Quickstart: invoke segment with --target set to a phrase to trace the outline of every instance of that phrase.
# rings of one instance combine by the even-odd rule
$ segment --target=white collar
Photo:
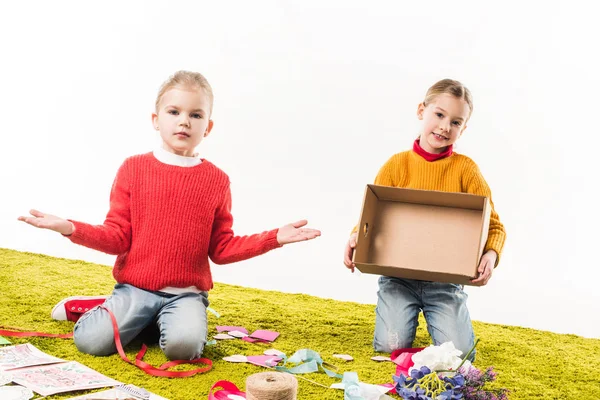
[[[154,157],[159,161],[165,164],[178,166],[183,167],[192,167],[203,163],[198,153],[194,154],[195,155],[189,157],[185,156],[181,156],[170,152],[159,146],[153,153]]]

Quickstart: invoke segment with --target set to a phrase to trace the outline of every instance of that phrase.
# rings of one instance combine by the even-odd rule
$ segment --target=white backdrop
[[[214,130],[198,151],[231,175],[236,233],[247,234],[273,228],[305,217],[324,234],[313,242],[291,245],[252,260],[213,268],[216,281],[367,303],[376,301],[376,276],[350,274],[342,264],[343,246],[359,215],[365,185],[372,182],[380,166],[394,153],[410,148],[417,133],[416,108],[429,85],[446,76],[462,81],[474,92],[475,112],[456,150],[475,159],[492,188],[495,204],[509,235],[502,260],[488,287],[467,289],[472,319],[600,338],[597,194],[598,99],[599,87],[596,11],[571,1],[556,7],[547,2],[502,3],[501,7],[462,2],[348,2],[274,0],[246,2],[183,1],[159,2],[103,2],[100,6],[76,1],[11,3],[0,5],[1,169],[0,247],[111,264],[114,258],[79,246],[51,232],[34,229],[16,220],[31,208],[93,223],[102,222],[108,207],[108,194],[116,170],[126,156],[152,150],[159,141],[149,120],[158,86],[177,69],[198,70],[207,76],[215,91]]]

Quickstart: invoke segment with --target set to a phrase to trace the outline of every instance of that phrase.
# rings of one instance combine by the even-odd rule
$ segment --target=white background
[[[476,160],[490,185],[497,210],[509,234],[502,260],[488,287],[467,289],[472,319],[600,338],[599,306],[598,213],[599,77],[597,11],[573,2],[521,2],[499,6],[455,1],[389,2],[272,1],[106,2],[3,2],[0,7],[1,169],[0,247],[111,264],[114,258],[76,245],[52,232],[37,230],[16,220],[31,208],[93,223],[101,223],[107,211],[109,191],[118,166],[127,156],[152,150],[159,141],[149,119],[159,85],[177,69],[198,70],[207,76],[215,91],[214,130],[198,151],[231,175],[236,233],[247,234],[274,228],[305,217],[324,234],[315,241],[288,246],[255,259],[213,269],[216,281],[367,303],[376,301],[376,276],[350,274],[342,264],[342,252],[350,230],[358,220],[365,185],[372,182],[380,166],[394,153],[409,149],[417,133],[416,108],[430,85],[446,76],[462,81],[474,92],[474,114],[456,149]]]

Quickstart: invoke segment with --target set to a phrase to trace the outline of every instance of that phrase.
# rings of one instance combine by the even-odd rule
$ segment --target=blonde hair
[[[466,102],[470,109],[469,115],[467,119],[469,119],[473,111],[473,102],[471,92],[463,84],[458,81],[450,79],[444,79],[437,82],[428,89],[422,105],[426,106],[434,100],[438,96],[442,94],[449,94]]]
[[[210,108],[209,115],[212,113],[214,97],[212,89],[207,79],[202,74],[195,72],[181,70],[176,72],[163,83],[160,88],[157,96],[155,105],[157,113],[160,102],[164,94],[169,90],[176,87],[203,89],[209,100]]]

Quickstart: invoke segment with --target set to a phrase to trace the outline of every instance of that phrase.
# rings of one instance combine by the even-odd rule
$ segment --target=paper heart
[[[355,359],[351,356],[347,354],[333,354],[333,357],[341,359],[348,361],[351,361]]]
[[[214,339],[223,340],[233,339],[236,337],[227,334],[221,333],[218,334],[213,336]]]
[[[246,356],[242,355],[233,355],[231,356],[223,357],[223,360],[230,362],[248,362],[248,360]]]

